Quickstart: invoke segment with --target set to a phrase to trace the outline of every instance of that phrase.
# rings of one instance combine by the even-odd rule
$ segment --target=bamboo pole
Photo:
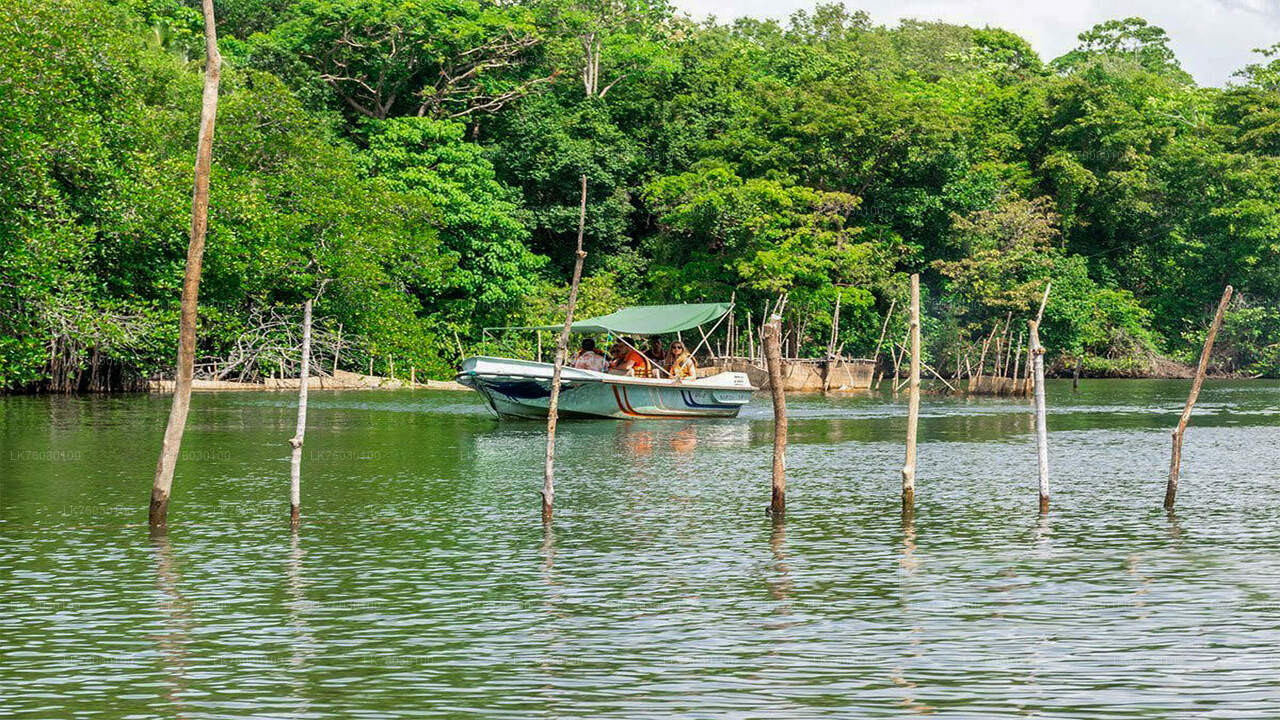
[[[901,352],[895,350],[893,354],[894,360],[894,392],[896,393],[899,387],[898,382],[900,375],[900,364],[906,354],[905,349]],[[908,324],[902,343],[897,343],[897,348],[902,348],[909,343],[911,330]]]
[[[823,379],[823,392],[829,392],[831,381],[831,377],[835,369],[835,350],[838,339],[839,327],[839,316],[842,292],[842,288],[838,288],[837,301],[833,312],[831,332],[829,342],[827,348],[827,365],[826,372]]]
[[[339,323],[333,361],[333,375],[335,376],[338,371],[340,351],[341,351],[341,343],[343,327],[341,323]]]
[[[580,216],[574,267],[565,322],[557,341],[548,409],[547,439],[544,472],[544,483],[542,491],[542,518],[544,523],[551,522],[554,500],[554,466],[555,436],[557,421],[562,369],[566,358],[569,337],[578,295],[583,263],[586,256],[583,246],[587,193],[587,178],[584,173],[581,177],[581,191]]]
[[[774,446],[772,472],[772,491],[769,512],[775,519],[780,519],[785,512],[785,455],[787,439],[787,417],[781,351],[781,317],[774,313],[764,327],[763,350],[767,364],[774,417]]]
[[[921,356],[919,275],[914,273],[911,277],[910,322],[911,353],[910,368],[908,416],[905,461],[902,471],[902,511],[905,516],[913,513],[914,505],[917,451],[917,431],[920,401],[920,370]]]
[[[927,371],[944,384],[947,388],[953,392],[955,392],[955,388],[939,373],[939,371],[928,363],[922,361],[921,364],[923,370]],[[907,348],[903,348],[904,353],[908,352]],[[909,377],[907,381],[909,383]]]
[[[206,51],[206,62],[192,196],[192,215],[180,307],[180,327],[174,395],[154,476],[149,508],[149,525],[154,531],[167,527],[167,512],[176,465],[189,411],[193,377],[197,326],[198,294],[208,220],[209,189],[221,63],[217,42],[213,0],[202,0]]]
[[[1012,371],[1012,381],[1013,379],[1012,392],[1015,394],[1019,393],[1019,380],[1021,369],[1021,363],[1024,335],[1020,331],[1016,355],[1013,361]]]
[[[982,392],[982,381],[985,371],[985,359],[987,355],[990,344],[994,338],[999,326],[998,320],[991,332],[984,341],[977,366],[977,378],[972,378],[969,387],[970,391]]]
[[[296,428],[295,433],[289,442],[292,449],[291,458],[290,487],[290,526],[296,529],[300,522],[300,473],[306,424],[308,393],[308,381],[310,373],[310,360],[312,313],[312,299],[304,302],[302,349]]]
[[[1225,289],[1216,310],[1215,315],[1204,344],[1188,399],[1175,429],[1172,434],[1172,451],[1169,475],[1164,503],[1165,509],[1171,511],[1175,504],[1180,468],[1182,441],[1196,400],[1203,384],[1211,351],[1233,292],[1232,286],[1228,285]]]
[[[1038,471],[1039,507],[1041,513],[1047,512],[1049,507],[1049,479],[1046,406],[1044,379],[1044,349],[1040,342],[1038,331],[1038,322],[1029,320],[1029,356],[1032,360],[1035,383],[1035,391],[1034,395],[1035,407]]]
[[[879,352],[887,332],[887,328],[896,304],[896,299],[893,299],[882,324],[882,328],[873,355],[873,372],[877,364]]]

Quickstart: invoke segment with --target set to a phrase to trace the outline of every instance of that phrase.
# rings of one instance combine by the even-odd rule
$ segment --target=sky
[[[1221,86],[1227,82],[1233,72],[1260,58],[1251,50],[1280,42],[1280,0],[844,0],[847,7],[868,12],[876,24],[894,24],[902,18],[938,20],[981,27],[988,25],[1012,31],[1027,39],[1046,62],[1076,46],[1076,36],[1093,25],[1111,19],[1138,16],[1165,29],[1184,70],[1188,71],[1200,85]],[[674,0],[675,5],[697,19],[711,14],[724,21],[741,16],[784,19],[797,9],[811,9],[818,0]]]

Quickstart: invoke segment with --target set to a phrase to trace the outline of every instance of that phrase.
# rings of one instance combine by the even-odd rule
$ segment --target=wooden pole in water
[[[555,436],[557,421],[562,369],[566,358],[569,337],[578,295],[583,263],[586,256],[583,246],[587,193],[587,178],[584,173],[581,177],[581,190],[580,217],[574,266],[565,323],[557,341],[548,409],[547,439],[544,472],[544,484],[541,495],[542,499],[542,518],[544,523],[551,522],[554,500],[554,466]]]
[[[202,0],[206,50],[206,59],[192,198],[192,214],[180,306],[180,327],[174,395],[153,480],[149,508],[149,525],[155,531],[167,526],[167,510],[177,461],[189,411],[194,371],[199,287],[208,221],[209,188],[221,62],[217,41],[213,0]]]
[[[1193,409],[1204,380],[1211,351],[1233,292],[1232,286],[1227,285],[1216,309],[1215,315],[1204,344],[1189,396],[1176,428],[1172,434],[1172,450],[1170,470],[1164,503],[1165,510],[1172,510],[1175,504],[1180,468],[1182,440]]]
[[[299,390],[296,427],[294,436],[288,441],[292,449],[290,481],[290,518],[291,526],[296,529],[300,522],[300,472],[306,423],[308,392],[308,382],[310,371],[311,328],[312,322],[312,300],[307,300],[304,304],[301,367],[299,378]]]
[[[1044,379],[1044,349],[1041,345],[1038,333],[1038,322],[1029,320],[1029,356],[1032,361],[1035,384],[1034,392],[1038,464],[1039,509],[1041,513],[1047,512],[1049,505],[1049,480],[1046,405]]]
[[[414,389],[416,386],[416,366],[411,365],[410,380],[410,389]]]
[[[920,375],[921,353],[919,275],[914,273],[911,277],[910,322],[911,355],[910,364],[908,416],[905,463],[902,469],[902,511],[905,516],[913,513],[914,505],[917,452],[917,431],[920,401]]]
[[[781,351],[781,317],[774,313],[764,327],[763,348],[767,366],[774,417],[774,440],[772,474],[772,492],[769,513],[776,519],[781,518],[785,512],[785,454],[787,438],[787,419]]]

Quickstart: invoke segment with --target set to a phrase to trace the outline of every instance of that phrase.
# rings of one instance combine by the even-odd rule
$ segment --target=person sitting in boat
[[[665,374],[670,365],[670,356],[661,339],[657,337],[651,338],[646,350],[647,359],[650,360],[652,365],[660,366],[662,373],[653,367],[653,376],[657,377],[661,374]]]
[[[687,350],[682,342],[677,341],[670,347],[671,363],[669,369],[671,376],[677,383],[685,379],[690,380],[697,380],[697,368],[693,357]]]
[[[634,341],[630,338],[625,338],[613,346],[611,353],[614,359],[610,366],[609,372],[613,374],[640,377],[649,377],[649,365],[643,355],[634,349]]]
[[[571,360],[571,367],[599,372],[603,372],[607,369],[608,361],[604,356],[597,351],[594,339],[587,338],[582,341],[580,349]]]

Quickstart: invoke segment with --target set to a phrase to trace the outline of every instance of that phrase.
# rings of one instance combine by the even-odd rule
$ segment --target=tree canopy
[[[839,346],[870,354],[886,309],[905,297],[905,274],[924,274],[930,357],[947,359],[1009,316],[1033,312],[1046,281],[1055,289],[1045,314],[1044,341],[1057,358],[1082,358],[1093,373],[1140,373],[1160,357],[1191,361],[1224,283],[1240,294],[1223,334],[1219,369],[1280,375],[1280,44],[1264,49],[1223,88],[1198,87],[1181,68],[1165,31],[1139,18],[1110,19],[1081,32],[1077,48],[1046,62],[1019,36],[1003,30],[915,20],[888,27],[840,5],[819,5],[784,22],[752,19],[692,21],[661,0],[230,0],[218,3],[225,66],[216,134],[199,356],[213,365],[235,355],[271,314],[291,313],[313,296],[319,325],[343,333],[342,365],[381,369],[392,360],[447,376],[463,345],[484,345],[484,325],[551,323],[560,312],[576,234],[579,175],[589,177],[584,304],[596,313],[628,303],[737,300],[739,320],[786,292],[788,332],[800,354],[825,353],[834,303],[842,303]],[[0,8],[0,166],[0,388],[75,387],[88,372],[147,376],[172,365],[203,62],[199,13],[180,0],[11,0]],[[279,371],[268,353],[251,372]]]

